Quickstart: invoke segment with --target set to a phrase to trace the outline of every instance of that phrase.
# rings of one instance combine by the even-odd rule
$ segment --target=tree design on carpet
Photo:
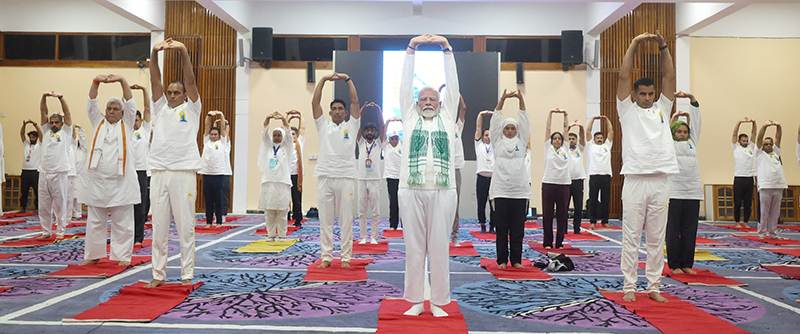
[[[36,277],[53,272],[54,270],[50,270],[39,268],[17,267],[0,267],[0,279],[10,278],[29,277]]]
[[[788,264],[797,259],[791,255],[779,254],[764,250],[759,249],[757,250],[717,250],[713,251],[713,255],[727,259],[729,261],[695,261],[696,263],[715,267],[733,269],[743,271],[772,272],[761,267],[759,263],[770,264]]]
[[[734,295],[721,292],[692,287],[684,285],[671,285],[662,289],[662,291],[668,293],[692,304],[714,316],[724,319],[734,324],[738,324],[752,321],[762,318],[766,313],[766,308],[754,301]]]
[[[35,296],[45,295],[58,292],[71,287],[78,283],[80,279],[53,278],[31,277],[0,280],[0,286],[12,286],[14,289],[0,293],[0,302],[8,300],[17,299]]]
[[[574,264],[575,268],[572,272],[588,272],[586,273],[602,272],[619,271],[619,266],[621,262],[621,254],[613,252],[604,252],[600,251],[596,252],[583,250],[594,255],[593,257],[570,257]]]
[[[283,251],[279,253],[244,253],[234,252],[239,247],[233,248],[227,248],[215,249],[208,251],[203,254],[205,257],[218,262],[242,264],[246,265],[264,267],[286,267],[303,268],[313,263],[319,259],[320,248],[318,244],[298,242]]]
[[[306,283],[301,281],[305,273],[263,273],[209,274],[200,279],[211,287],[198,289],[190,298],[162,316],[177,319],[218,320],[270,320],[321,317],[356,313],[376,310],[379,306],[383,296],[399,296],[403,293],[397,288],[389,284],[372,280],[350,283]],[[198,297],[194,294],[225,293]]]
[[[771,246],[767,244],[738,237],[729,236],[721,238],[714,240],[723,243],[729,243],[731,248],[744,248],[759,249],[762,247]]]
[[[39,252],[23,253],[21,255],[11,258],[5,259],[4,261],[15,263],[56,263],[79,262],[84,260],[84,252],[81,250],[70,249],[68,250],[60,250]]]
[[[522,281],[503,281],[495,280],[473,283],[456,288],[452,291],[460,305],[476,311],[520,320],[586,327],[625,329],[654,329],[651,325],[641,318],[615,303],[607,300],[599,294],[598,289],[622,290],[622,281],[596,278],[559,278],[546,282]]]

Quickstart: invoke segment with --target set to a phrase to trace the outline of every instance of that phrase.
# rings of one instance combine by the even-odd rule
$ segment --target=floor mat
[[[118,295],[99,305],[70,318],[63,318],[62,322],[96,322],[100,321],[107,322],[150,322],[175,307],[188,298],[191,292],[203,284],[202,281],[192,285],[184,285],[175,283],[153,288],[145,288],[146,283],[140,282],[126,286],[120,290]]]
[[[195,233],[198,234],[221,234],[231,229],[240,227],[240,225],[222,225],[220,226],[210,227],[210,228],[203,226],[195,226]]]
[[[376,334],[410,333],[441,334],[445,334],[468,333],[464,317],[460,312],[457,302],[453,300],[448,304],[441,308],[448,313],[448,317],[434,317],[430,312],[430,305],[429,301],[425,301],[425,307],[426,311],[418,316],[407,316],[402,314],[409,309],[413,304],[403,299],[397,299],[385,297],[381,303],[378,316],[379,318]]]
[[[0,254],[0,259],[4,259],[20,255],[22,253],[10,253],[6,254]]]
[[[495,276],[499,280],[534,280],[539,281],[552,280],[553,277],[537,268],[533,267],[529,259],[522,259],[521,263],[525,268],[515,268],[509,263],[507,268],[502,269],[498,267],[497,260],[489,258],[481,258],[480,266],[484,268]]]
[[[465,242],[459,242],[459,246],[455,246],[452,242],[449,245],[449,256],[481,256],[475,249],[471,241],[467,241]]]
[[[756,235],[733,235],[736,237],[747,239],[753,241],[762,242],[778,246],[785,246],[790,245],[794,246],[796,245],[800,245],[800,241],[796,240],[784,239],[774,239],[767,237],[765,239],[761,239]]]
[[[729,243],[724,243],[710,239],[701,237],[696,237],[696,245],[729,245]]]
[[[396,230],[384,229],[382,233],[382,238],[403,238],[403,230]]]
[[[637,300],[633,302],[623,301],[623,292],[608,292],[600,291],[602,295],[609,300],[613,301],[640,316],[665,334],[682,333],[692,333],[701,332],[705,334],[723,334],[748,333],[727,321],[714,316],[690,303],[663,292],[660,294],[669,300],[667,304],[657,302],[649,298],[646,293],[636,293]]]
[[[295,244],[299,240],[293,239],[288,239],[284,241],[269,241],[265,239],[261,239],[252,242],[245,246],[239,248],[235,250],[235,252],[244,253],[278,253],[283,251]]]
[[[780,254],[791,255],[791,256],[800,257],[800,248],[762,248],[762,249],[776,253]]]
[[[674,274],[672,269],[665,263],[664,268],[662,272],[662,276],[671,278],[683,283],[690,285],[713,286],[747,286],[747,284],[739,282],[735,280],[718,275],[708,270],[692,268],[698,274]],[[646,266],[645,262],[639,262],[639,267],[645,270]]]
[[[568,244],[563,244],[564,247],[560,249],[545,249],[542,243],[538,242],[528,242],[528,245],[533,249],[542,254],[548,255],[548,253],[563,254],[572,257],[592,257],[592,254],[583,252],[579,248],[575,248]]]
[[[257,230],[253,233],[250,235],[268,235],[268,233],[266,229],[266,227],[262,228]],[[300,227],[288,226],[287,229],[287,236],[300,229]]]
[[[778,228],[789,229],[789,230],[800,231],[800,225],[779,225]]]
[[[42,276],[46,277],[67,278],[107,278],[118,274],[128,269],[151,261],[151,256],[132,256],[130,265],[126,266],[117,265],[119,261],[111,261],[108,257],[101,259],[99,263],[95,265],[77,265],[73,264],[69,265],[64,269]]]
[[[13,224],[24,223],[28,221],[26,220],[8,220],[4,221],[0,221],[0,226],[8,225]]]
[[[23,213],[9,213],[3,214],[0,218],[5,219],[22,217],[39,215],[38,214],[38,212],[27,212]]]
[[[599,236],[592,234],[588,233],[574,234],[574,232],[568,232],[565,236],[566,239],[572,241],[607,241],[607,240]]]
[[[70,223],[65,226],[65,228],[84,227],[85,227],[87,223],[85,222],[73,222],[75,223]],[[39,224],[39,226],[34,226],[18,229],[21,230],[42,230],[42,228]],[[51,226],[51,230],[56,230],[57,228],[57,224],[56,226],[55,224]]]
[[[733,227],[736,225],[726,224],[714,224],[714,226],[721,227],[729,229],[731,229],[743,232],[756,232],[758,228],[750,227],[743,227],[737,228]]]
[[[321,259],[308,266],[306,275],[302,280],[306,282],[353,282],[366,281],[368,277],[365,266],[373,261],[370,259],[350,259],[350,268],[345,268],[341,267],[342,259],[333,259],[330,267],[324,268],[317,268],[322,263]]]
[[[538,222],[533,221],[526,221],[525,224],[524,228],[527,229],[541,229],[544,228],[537,223]]]
[[[0,293],[1,293],[5,291],[11,290],[14,287],[0,286]]]
[[[496,240],[496,236],[495,234],[487,233],[482,233],[479,231],[470,231],[469,233],[475,237],[480,240],[485,240],[494,241]]]
[[[63,239],[56,239],[56,235],[51,235],[51,237],[46,239],[38,240],[38,236],[24,239],[7,241],[0,243],[0,247],[34,247],[47,245],[55,243],[80,237],[85,237],[85,233],[79,233],[77,234],[69,234],[65,235]]]
[[[761,266],[780,275],[784,277],[788,277],[796,279],[800,279],[800,266],[794,265],[766,265],[762,264]]]
[[[229,222],[243,218],[245,217],[243,216],[225,216],[225,218],[224,218],[226,223]],[[207,219],[201,219],[196,221],[198,222],[196,223],[206,223],[207,221]]]
[[[368,243],[362,244],[355,242],[353,244],[352,254],[386,254],[388,251],[389,241],[379,241],[375,244]]]
[[[595,230],[622,230],[622,228],[620,227],[614,226],[608,225],[610,226],[601,226],[603,225],[599,223],[595,226],[593,227],[592,228],[591,223],[581,223],[581,227],[582,229]]]

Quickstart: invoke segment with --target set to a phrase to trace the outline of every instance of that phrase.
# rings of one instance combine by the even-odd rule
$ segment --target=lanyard
[[[489,145],[484,144],[487,155],[490,152],[491,148],[491,146]]]
[[[276,146],[278,147],[273,147],[274,157],[278,156],[277,155],[277,153],[280,148],[280,146]]]
[[[375,146],[375,142],[373,142],[370,146],[366,148],[366,151],[368,158],[371,154],[371,152]]]

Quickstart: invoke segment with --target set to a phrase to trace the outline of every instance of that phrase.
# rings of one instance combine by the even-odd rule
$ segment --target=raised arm
[[[800,144],[800,125],[798,128],[797,141],[797,143]],[[800,159],[800,156],[798,156],[798,159]]]
[[[183,43],[169,39],[168,42],[168,49],[178,50],[180,52],[182,60],[183,80],[187,96],[192,102],[196,102],[199,98],[199,94],[194,73],[189,53],[187,49]]]
[[[162,41],[155,44],[151,52],[151,57],[149,66],[150,74],[150,80],[152,92],[152,99],[155,101],[163,96],[164,92],[160,69],[158,64],[159,62],[159,51],[165,50],[168,45],[167,41]]]
[[[71,113],[67,103],[62,94],[55,92],[54,91],[52,96],[58,98],[59,102],[60,102],[63,113],[63,121],[64,125],[68,126],[72,126],[72,122]]]
[[[209,111],[206,115],[205,119],[204,120],[204,130],[203,137],[209,136],[212,125],[212,121],[211,119],[214,114],[215,116],[218,111]]]
[[[756,144],[757,145],[759,149],[763,146],[763,139],[765,135],[766,129],[774,123],[770,120],[766,122],[762,125],[762,126],[758,133]]]
[[[28,123],[32,123],[32,121],[30,120],[23,120],[22,125],[20,131],[20,137],[22,142],[24,142],[27,140],[26,131],[26,126]]]
[[[378,135],[381,143],[387,142],[386,141],[386,124],[384,121],[383,114],[381,108],[376,104],[374,104],[374,106],[377,110],[378,111],[379,123],[379,131]]]
[[[128,83],[124,76],[112,74],[108,76],[107,82],[111,83],[112,82],[116,82],[120,83],[123,93],[123,100],[126,101],[133,99],[132,92]]]
[[[613,125],[609,118],[603,115],[604,116],[599,116],[606,121],[607,133],[606,139],[612,142],[613,142],[614,134],[614,130]]]
[[[775,139],[774,145],[780,149],[782,138],[782,128],[781,124],[777,122],[773,122],[773,125],[776,126],[776,130]]]
[[[628,48],[624,56],[619,76],[617,96],[618,100],[622,100],[630,96],[631,88],[631,76],[633,68],[634,59],[639,47],[639,45],[643,40],[651,39],[653,35],[648,33],[643,33],[634,38]]]
[[[218,115],[220,115],[220,119],[218,120],[220,123],[221,135],[227,139],[227,141],[231,141],[228,135],[229,134],[228,123],[226,119],[224,114],[220,111],[218,111]]]
[[[312,103],[312,114],[315,120],[323,115],[323,110],[321,105],[321,101],[322,91],[326,82],[328,81],[332,81],[336,74],[334,74],[325,76],[319,80],[313,94],[312,100],[311,105]]]
[[[663,79],[662,80],[662,94],[671,101],[674,101],[675,97],[674,95],[676,86],[676,74],[671,54],[663,37],[657,29],[656,31],[654,39],[658,44],[658,47],[660,51],[661,67]]]
[[[47,92],[43,93],[43,94],[40,101],[40,114],[41,124],[47,124],[48,120],[49,112],[46,100],[48,96],[52,96],[53,92],[51,91],[52,92]]]
[[[493,111],[486,110],[481,112],[477,115],[476,124],[475,141],[481,140],[483,133],[483,125],[482,127],[483,120],[483,116],[488,115],[493,115]]]
[[[150,98],[147,91],[146,87],[136,84],[130,86],[130,90],[141,90],[143,94],[143,101],[144,105],[143,109],[142,118],[144,122],[150,123],[151,121]]]
[[[752,124],[751,129],[751,133],[750,137],[751,139],[756,137],[757,133],[757,129],[756,122],[754,119],[748,119]]]
[[[360,119],[361,115],[360,103],[355,85],[351,79],[348,74],[338,73],[337,75],[337,79],[345,81],[348,87],[349,94],[350,100],[350,116],[355,119]]]
[[[738,121],[733,130],[731,142],[732,144],[736,144],[738,142],[738,138],[741,124],[749,122],[749,118],[745,117],[744,118]]]
[[[466,109],[467,107],[464,101],[463,96],[459,95],[459,111],[458,118],[461,120],[462,124],[465,120]]]
[[[581,146],[586,146],[584,126],[581,124],[579,122],[576,118],[570,126],[569,124],[569,128],[576,127],[580,128],[579,129],[578,133],[579,143]]]
[[[106,75],[98,75],[93,79],[89,92],[89,98],[93,100],[97,98],[98,94],[99,88],[100,83],[104,83],[108,82],[108,76]]]
[[[516,91],[511,91],[509,94],[505,88],[504,90],[500,97],[496,106],[495,110],[503,110],[504,106],[504,103],[507,98],[511,96],[514,96],[515,92]]]
[[[305,130],[304,123],[302,115],[303,114],[296,110],[292,110],[287,112],[288,121],[291,122],[292,119],[298,119],[298,134],[302,136],[303,135]]]

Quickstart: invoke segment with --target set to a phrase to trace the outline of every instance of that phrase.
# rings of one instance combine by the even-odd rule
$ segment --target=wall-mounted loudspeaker
[[[315,83],[316,82],[315,77],[315,62],[313,61],[308,61],[307,64],[307,82],[311,83]]]
[[[266,68],[269,68],[273,57],[273,28],[265,27],[254,27],[252,33],[252,52],[253,50],[252,58],[253,60],[264,64]]]
[[[524,84],[524,63],[520,62],[516,62],[516,83],[519,84]]]
[[[583,35],[581,30],[562,30],[561,39],[561,56],[562,70],[567,71],[570,65],[583,64]]]

